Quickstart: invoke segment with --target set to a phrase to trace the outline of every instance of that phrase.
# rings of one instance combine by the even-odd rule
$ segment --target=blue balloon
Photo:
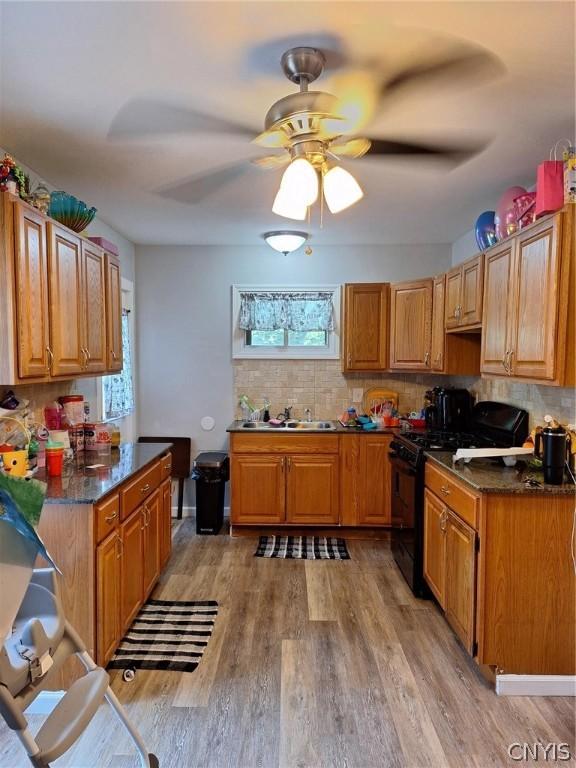
[[[475,235],[478,246],[480,250],[484,250],[497,243],[497,240],[495,228],[495,211],[485,211],[478,216],[475,225]]]

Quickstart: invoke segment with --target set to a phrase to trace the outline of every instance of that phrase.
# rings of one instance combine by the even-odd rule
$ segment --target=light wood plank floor
[[[415,600],[396,568],[387,542],[349,541],[352,561],[287,561],[253,558],[257,540],[194,536],[191,521],[183,521],[175,535],[173,558],[153,596],[166,599],[217,599],[221,607],[212,638],[199,668],[192,674],[141,671],[130,685],[113,672],[113,687],[163,768],[417,768],[428,766],[455,768],[516,765],[506,754],[512,742],[568,742],[574,751],[574,703],[568,698],[496,698],[456,640],[433,603]],[[122,768],[138,765],[129,741],[109,710],[103,706],[85,735],[55,766]],[[28,766],[13,735],[3,725],[0,729],[0,767]],[[36,728],[42,720],[35,716],[30,722]]]

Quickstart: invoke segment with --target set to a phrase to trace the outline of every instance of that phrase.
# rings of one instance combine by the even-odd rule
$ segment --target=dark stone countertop
[[[360,427],[343,427],[337,420],[323,419],[317,420],[329,422],[335,425],[335,429],[294,429],[283,427],[273,427],[261,429],[246,429],[241,426],[244,422],[243,420],[233,421],[227,429],[227,432],[267,435],[274,434],[297,434],[301,436],[305,434],[396,434],[400,433],[400,427],[388,427],[365,430]]]
[[[71,461],[64,463],[62,477],[47,477],[45,469],[40,469],[33,477],[47,483],[46,504],[92,504],[97,502],[131,476],[163,454],[170,448],[171,443],[125,443],[117,450],[113,449],[110,454],[104,455],[93,452],[82,452]],[[95,465],[105,465],[91,469]]]
[[[500,460],[475,458],[466,465],[462,460],[455,464],[451,461],[454,453],[445,451],[426,452],[427,460],[431,461],[451,473],[458,479],[463,481],[475,490],[484,493],[537,494],[576,494],[576,485],[566,482],[561,485],[544,484],[542,472],[529,467],[525,461],[519,460],[515,467],[504,467]],[[527,476],[540,481],[541,486],[533,487],[524,483]]]

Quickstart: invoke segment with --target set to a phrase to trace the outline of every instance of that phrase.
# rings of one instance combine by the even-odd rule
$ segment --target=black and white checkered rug
[[[127,633],[122,640],[114,656],[108,665],[108,669],[125,669],[166,670],[184,672],[192,672],[198,665],[210,638],[218,611],[218,603],[214,601],[179,601],[149,600],[142,608]]]
[[[345,540],[340,538],[303,536],[261,536],[255,555],[257,557],[291,559],[320,559],[343,560],[350,559]]]

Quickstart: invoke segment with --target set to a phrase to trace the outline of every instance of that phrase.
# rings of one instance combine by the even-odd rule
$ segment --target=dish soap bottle
[[[265,423],[270,421],[270,402],[267,397],[264,397],[263,411],[263,415],[262,419]]]

